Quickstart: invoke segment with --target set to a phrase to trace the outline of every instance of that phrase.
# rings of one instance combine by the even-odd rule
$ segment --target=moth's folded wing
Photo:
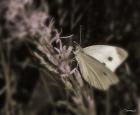
[[[79,67],[82,74],[83,79],[87,82],[94,87],[99,88],[97,89],[102,89],[101,86],[100,81],[99,83],[97,79],[96,81],[96,77],[94,77],[94,73],[93,75],[92,71],[87,70],[89,69],[86,63],[88,61],[84,60],[84,59],[82,55],[81,53],[81,55],[77,55],[76,58],[78,62]]]
[[[119,80],[118,79],[116,75],[101,63],[97,60],[93,58],[92,57],[87,55],[84,52],[82,55],[82,60],[79,66],[80,66],[80,69],[83,75],[83,77],[89,84],[98,89],[105,90],[106,90],[112,85],[117,84]]]

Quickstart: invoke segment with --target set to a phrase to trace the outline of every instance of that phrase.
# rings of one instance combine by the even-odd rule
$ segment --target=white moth
[[[118,83],[119,80],[115,74],[116,73],[114,73],[118,66],[120,66],[126,58],[127,58],[128,54],[124,49],[117,47],[105,45],[92,45],[94,46],[85,47],[87,48],[82,48],[79,46],[76,48],[75,55],[77,61],[84,80],[90,84],[92,86],[98,89],[105,90],[109,89],[110,86]]]

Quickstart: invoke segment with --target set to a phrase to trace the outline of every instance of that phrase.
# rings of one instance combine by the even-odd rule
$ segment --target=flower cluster
[[[70,60],[70,57],[69,59],[72,49],[72,48],[70,45],[68,48],[64,45],[63,47],[62,42],[60,39],[60,36],[58,32],[56,31],[58,30],[54,30],[54,33],[55,31],[55,36],[53,37],[52,38],[50,30],[53,30],[52,28],[52,24],[49,25],[51,26],[46,27],[46,38],[45,36],[41,38],[40,39],[39,43],[37,43],[38,49],[41,53],[44,53],[42,54],[46,56],[49,61],[49,63],[53,64],[54,68],[53,70],[58,71],[56,72],[61,74],[61,76],[69,76],[71,72],[71,69],[69,64]],[[43,58],[39,57],[40,56],[36,53],[38,52],[34,52],[35,56],[36,56],[41,59],[40,60],[42,64],[47,65],[47,68],[49,68],[47,62],[45,62]],[[53,43],[56,43],[56,46],[53,46]]]
[[[5,5],[3,6],[7,6],[7,9],[5,14],[6,26],[9,31],[10,29],[10,37],[11,35],[10,41],[12,38],[12,40],[16,38],[23,40],[25,40],[26,37],[30,35],[32,37],[36,35],[37,33],[41,35],[42,35],[42,32],[45,27],[45,25],[44,24],[46,19],[48,18],[47,13],[36,9],[32,10],[31,7],[33,1],[31,0],[8,0],[4,2]]]
[[[7,29],[11,31],[9,32],[10,36],[10,41],[18,38],[18,42],[20,40],[28,40],[36,44],[37,48],[41,54],[40,54],[36,51],[33,52],[34,56],[35,56],[40,60],[41,64],[50,70],[64,77],[68,76],[74,73],[74,74],[76,77],[78,81],[79,79],[81,86],[82,84],[81,80],[80,82],[81,77],[79,72],[75,67],[74,71],[70,66],[70,60],[71,62],[70,56],[72,51],[72,47],[63,45],[61,40],[60,38],[60,34],[54,27],[54,22],[53,20],[49,20],[48,13],[38,10],[34,9],[33,11],[31,8],[33,1],[31,0],[8,0],[3,2],[7,8],[5,15],[6,25]],[[37,35],[38,40],[34,39],[36,38]],[[54,42],[57,45],[53,45]],[[48,21],[48,24],[45,23]]]

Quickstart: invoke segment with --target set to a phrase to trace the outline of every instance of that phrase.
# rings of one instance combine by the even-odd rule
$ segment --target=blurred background
[[[127,59],[116,72],[120,80],[119,84],[110,88],[109,90],[105,92],[94,89],[94,95],[95,107],[96,115],[140,115],[140,92],[139,88],[140,84],[140,18],[140,0],[101,0],[103,1],[95,0],[32,0],[1,0],[0,3],[0,49],[1,54],[0,79],[0,109],[2,115],[35,115],[76,115],[72,112],[70,112],[64,107],[57,107],[52,104],[48,102],[50,96],[56,101],[64,99],[67,99],[66,95],[68,95],[61,86],[59,87],[54,86],[53,90],[38,88],[42,86],[37,85],[41,74],[40,68],[33,60],[29,49],[36,49],[24,38],[32,38],[33,35],[36,39],[38,36],[37,32],[40,32],[43,27],[40,22],[44,22],[45,26],[48,26],[51,20],[53,19],[55,29],[61,33],[60,36],[73,36],[69,38],[62,39],[63,44],[72,45],[72,41],[76,41],[78,43],[83,47],[96,44],[102,44],[118,46],[123,48],[129,53],[129,57]],[[12,89],[5,90],[5,87],[8,87],[9,81],[11,85],[9,87]],[[6,79],[8,75],[10,80]],[[58,86],[62,84],[58,82]],[[30,48],[27,48],[29,44]]]

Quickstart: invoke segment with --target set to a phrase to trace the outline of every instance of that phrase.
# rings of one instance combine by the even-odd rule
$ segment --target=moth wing
[[[106,90],[112,85],[117,84],[119,80],[118,79],[116,75],[101,63],[97,60],[90,56],[84,53],[80,52],[79,52],[76,57],[77,61],[78,61],[79,67],[85,81],[87,81],[89,84],[98,89],[105,90]]]
[[[92,46],[91,46],[84,48],[83,49],[85,53],[93,57],[102,63],[104,63],[106,66],[107,67],[112,71],[114,72],[123,62],[126,58],[127,58],[128,54],[124,49],[117,47],[105,45],[94,45]]]

